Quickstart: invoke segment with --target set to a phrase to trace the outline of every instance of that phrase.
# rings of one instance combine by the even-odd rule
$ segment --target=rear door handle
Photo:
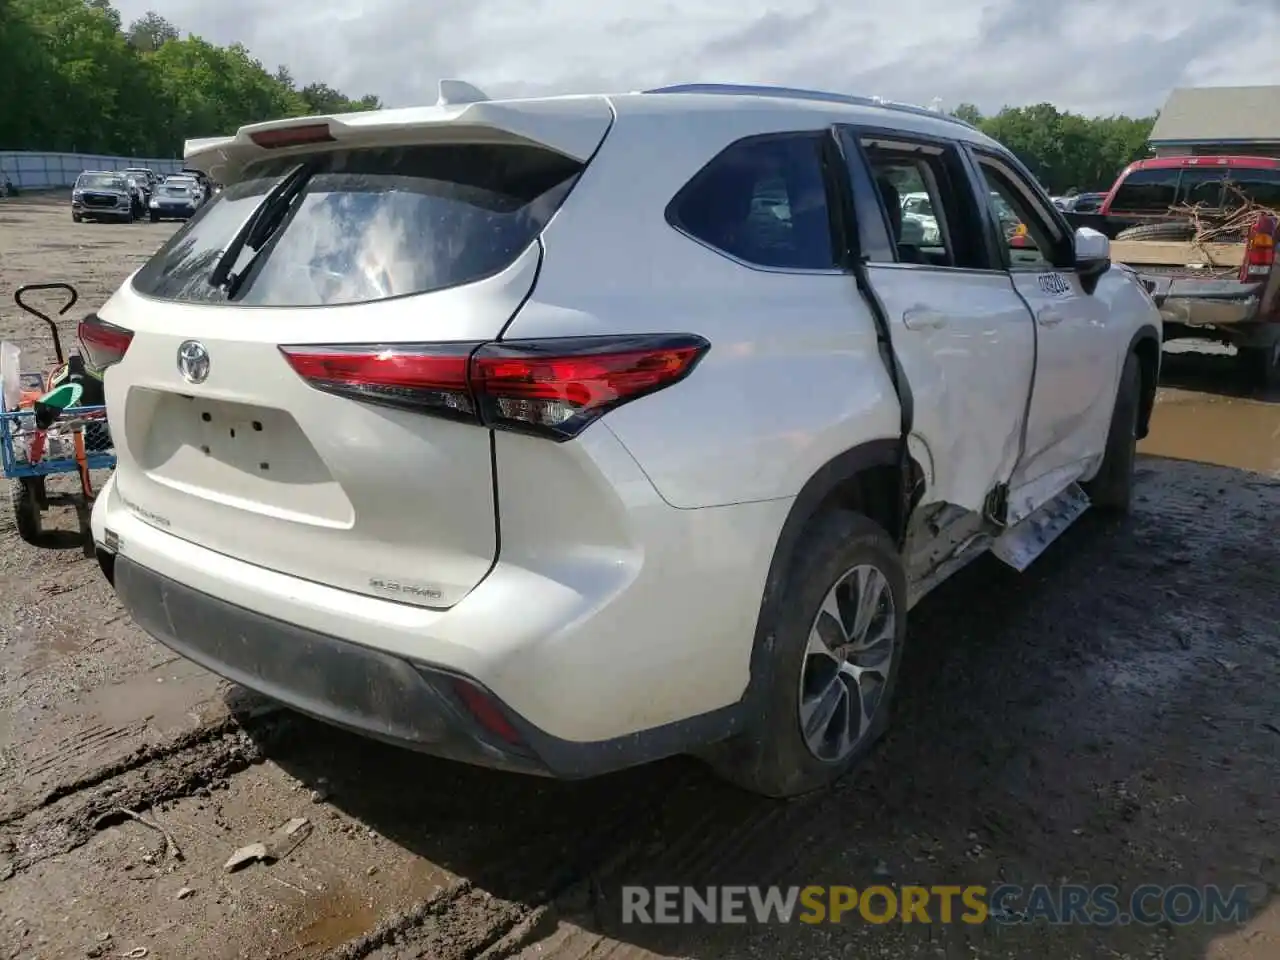
[[[1037,321],[1041,326],[1050,327],[1057,325],[1064,319],[1063,315],[1055,309],[1048,307],[1043,307],[1037,313]]]
[[[946,316],[941,312],[925,308],[912,308],[904,312],[903,321],[905,328],[913,330],[928,330],[939,329],[946,326],[947,320]]]

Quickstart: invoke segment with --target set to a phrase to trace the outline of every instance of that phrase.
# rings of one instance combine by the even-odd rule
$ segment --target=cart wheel
[[[76,499],[75,506],[80,533],[82,540],[82,549],[85,557],[93,559],[96,555],[96,546],[93,538],[91,520],[92,500],[81,497]]]
[[[23,541],[37,546],[42,536],[42,504],[45,500],[43,477],[23,477],[11,481],[10,493],[18,534]]]

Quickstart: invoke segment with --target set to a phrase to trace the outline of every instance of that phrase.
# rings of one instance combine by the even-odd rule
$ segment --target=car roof
[[[281,119],[242,126],[233,135],[188,139],[183,146],[186,167],[205,168],[206,164],[241,164],[266,153],[257,140],[270,133],[328,128],[324,140],[341,142],[350,137],[380,137],[383,132],[454,124],[495,126],[548,145],[570,156],[588,157],[600,141],[594,118],[606,110],[613,113],[717,116],[715,127],[706,131],[710,140],[732,131],[738,137],[743,127],[756,126],[760,133],[795,129],[799,118],[807,129],[834,123],[855,124],[882,131],[910,133],[970,142],[1006,152],[999,144],[968,123],[936,110],[881,98],[783,86],[706,83],[678,84],[641,91],[501,100],[489,99],[482,91],[460,81],[442,80],[436,105]]]
[[[1136,161],[1128,166],[1123,173],[1130,173],[1136,170],[1208,166],[1245,167],[1280,169],[1280,158],[1239,155],[1197,155],[1193,156],[1159,157]]]

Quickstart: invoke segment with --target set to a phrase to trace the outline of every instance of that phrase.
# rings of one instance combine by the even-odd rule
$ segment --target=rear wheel
[[[1268,389],[1280,387],[1280,340],[1269,347],[1237,347],[1237,361],[1242,375],[1249,385]]]
[[[750,791],[777,798],[800,795],[826,786],[843,776],[868,754],[887,728],[890,702],[905,640],[907,595],[905,573],[895,545],[884,529],[863,515],[843,512],[824,515],[800,541],[769,634],[773,637],[772,668],[757,724],[741,736],[722,745],[707,758],[721,776]]]
[[[1082,485],[1094,506],[1110,512],[1127,513],[1131,508],[1141,390],[1141,373],[1137,354],[1131,353],[1127,356],[1122,372],[1102,464],[1094,479]]]
[[[42,507],[44,500],[44,479],[40,477],[23,477],[10,481],[10,493],[17,531],[22,540],[30,544],[38,544],[42,536]]]

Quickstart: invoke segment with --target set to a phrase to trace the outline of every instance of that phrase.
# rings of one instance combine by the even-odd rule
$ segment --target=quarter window
[[[667,210],[669,222],[698,240],[741,261],[763,267],[788,270],[832,269],[838,266],[832,239],[832,227],[822,163],[822,133],[803,133],[742,140],[725,149],[679,192]]]

